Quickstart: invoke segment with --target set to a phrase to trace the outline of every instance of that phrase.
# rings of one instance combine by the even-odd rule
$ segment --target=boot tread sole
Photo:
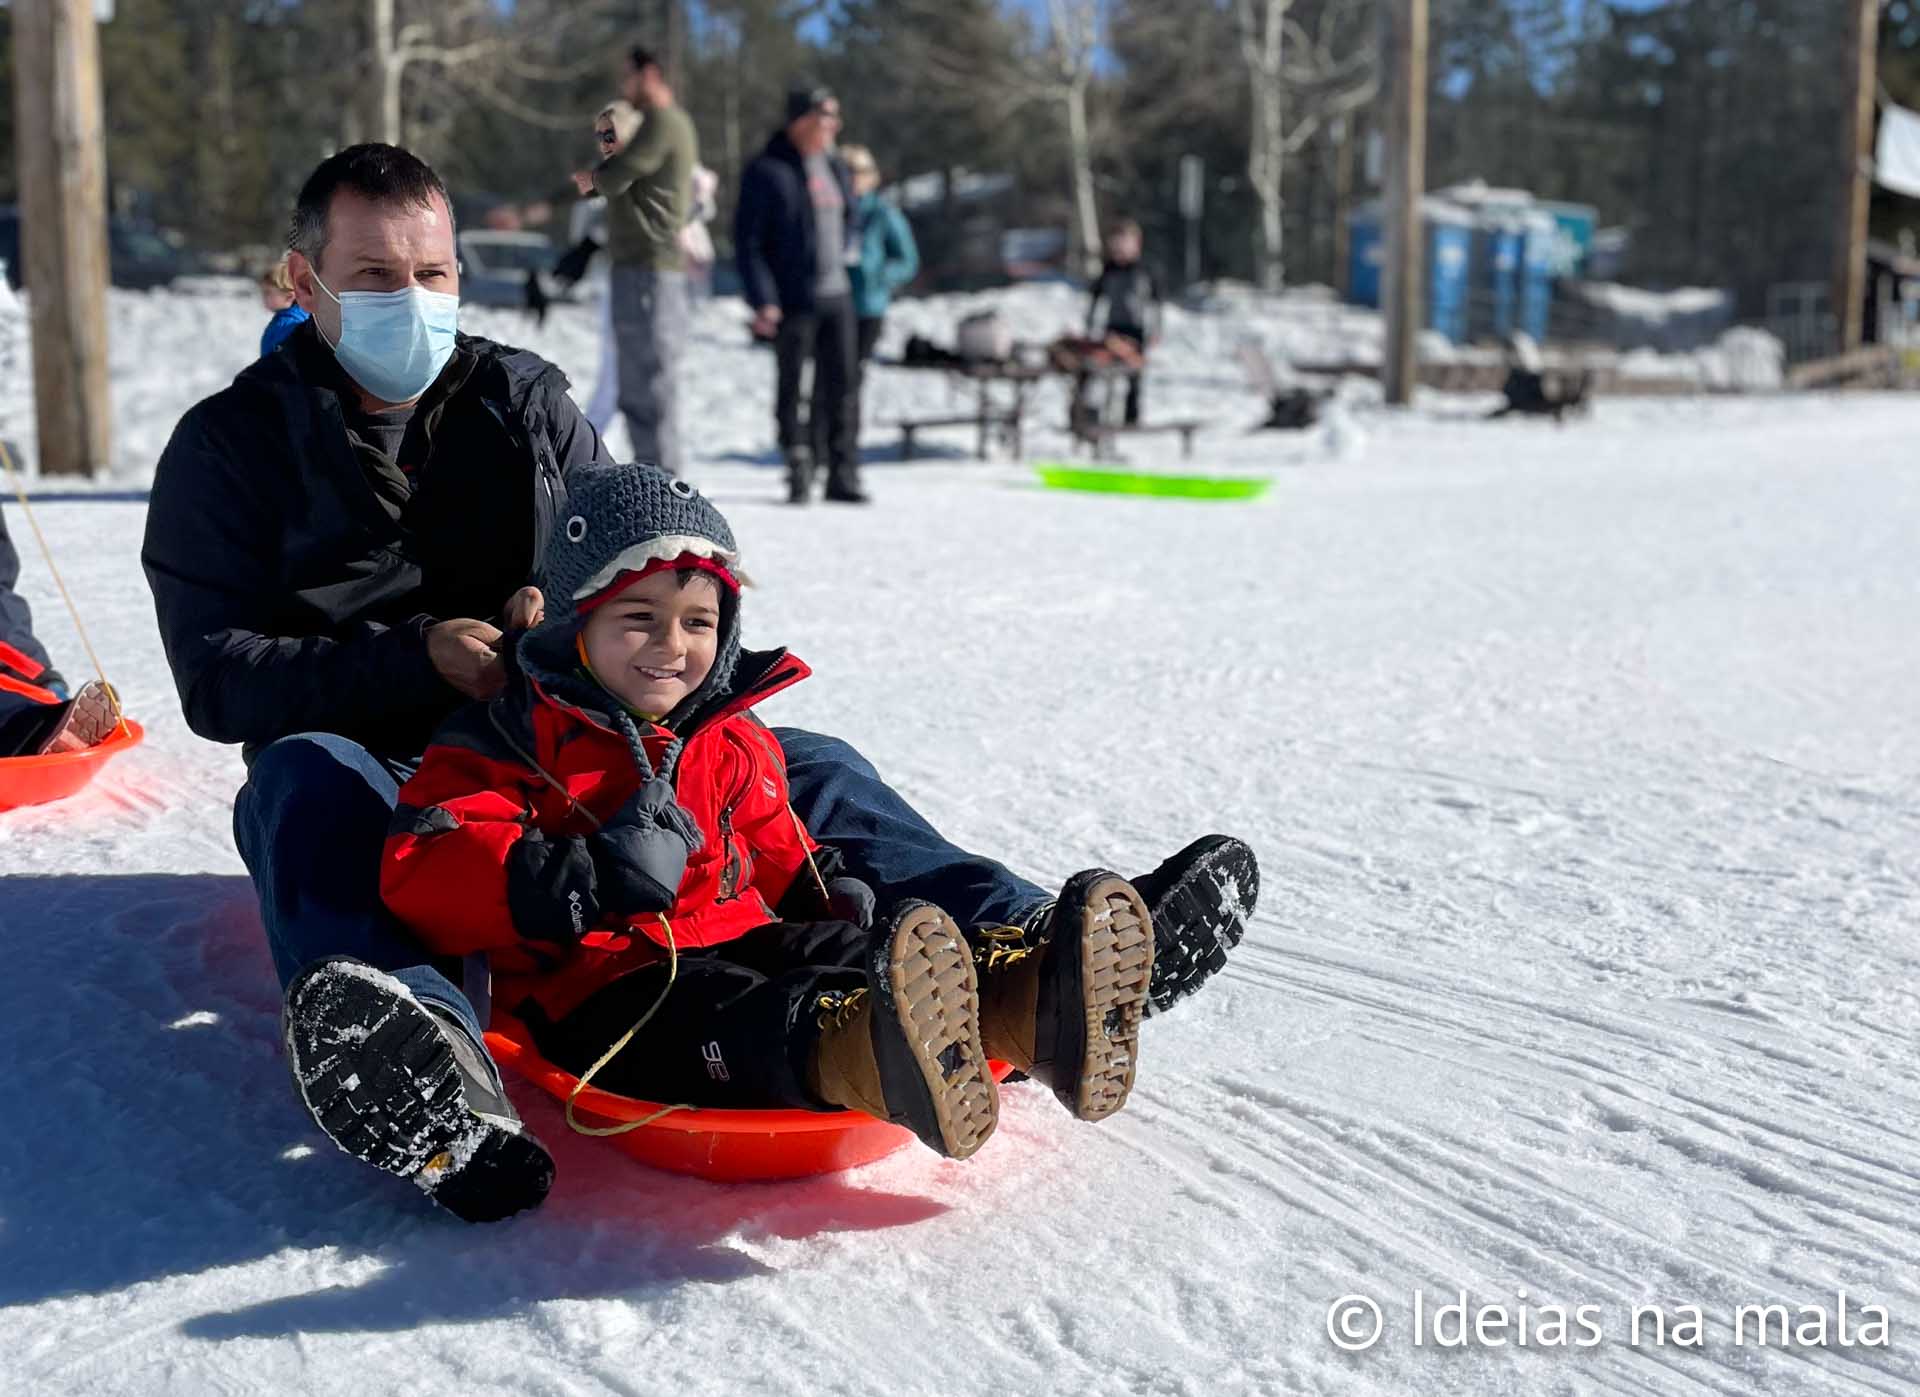
[[[897,924],[891,953],[884,968],[894,1015],[924,1089],[926,1111],[938,1141],[917,1130],[928,1144],[951,1158],[964,1159],[976,1152],[994,1132],[998,1117],[998,1095],[979,1030],[979,994],[971,951],[951,919],[934,907],[925,906],[908,911]]]
[[[554,1177],[551,1159],[535,1138],[470,1111],[452,1049],[419,1002],[356,973],[322,971],[297,984],[288,1002],[285,1043],[297,1093],[320,1128],[343,1152],[397,1177],[413,1181],[442,1206],[469,1221],[495,1221],[541,1202]]]
[[[1194,857],[1175,882],[1160,891],[1150,904],[1156,927],[1156,949],[1149,1013],[1162,1013],[1196,990],[1225,965],[1230,951],[1240,943],[1259,895],[1259,867],[1251,849],[1232,837],[1218,836],[1201,841],[1184,853]],[[1181,935],[1169,934],[1178,927]]]
[[[1108,875],[1087,888],[1081,929],[1079,967],[1080,1016],[1079,1071],[1055,1083],[1062,1101],[1079,1119],[1097,1122],[1125,1106],[1137,1072],[1139,1034],[1155,961],[1152,919],[1137,892],[1118,875]]]

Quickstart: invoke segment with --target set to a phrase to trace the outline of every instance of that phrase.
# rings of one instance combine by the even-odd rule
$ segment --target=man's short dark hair
[[[321,260],[329,237],[328,216],[335,195],[344,188],[372,202],[431,208],[436,197],[445,203],[451,220],[452,205],[443,182],[427,164],[403,148],[379,143],[366,143],[346,148],[321,163],[302,186],[290,224],[287,246],[317,265]]]
[[[635,45],[630,50],[628,57],[634,72],[644,72],[649,66],[665,71],[657,56],[651,51],[643,46]]]

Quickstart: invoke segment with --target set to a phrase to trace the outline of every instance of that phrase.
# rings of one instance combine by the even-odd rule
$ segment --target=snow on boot
[[[424,1005],[399,980],[358,960],[336,956],[305,968],[288,988],[282,1031],[297,1095],[321,1130],[346,1153],[398,1177],[411,1180],[441,1206],[470,1222],[496,1221],[541,1203],[552,1184],[554,1163],[540,1142],[524,1130],[491,1061],[463,1028]]]
[[[1070,879],[1030,945],[1018,929],[1002,928],[982,933],[981,1029],[988,1056],[1006,1061],[1049,1087],[1076,1118],[1102,1120],[1124,1107],[1135,1077],[1139,1029],[1155,957],[1154,928],[1144,901],[1124,879],[1106,870],[1088,870]]]
[[[1213,834],[1193,842],[1151,872],[1131,880],[1152,913],[1156,950],[1147,1013],[1160,1013],[1199,988],[1226,964],[1229,952],[1241,942],[1258,899],[1260,874],[1254,852],[1241,840]]]
[[[905,1125],[926,1145],[943,1155],[962,1160],[977,1151],[997,1126],[998,1096],[980,1036],[978,988],[971,951],[948,915],[924,901],[901,905],[891,924],[874,931],[866,964],[867,989],[821,997],[820,1034],[809,1068],[809,1085],[820,1100]]]

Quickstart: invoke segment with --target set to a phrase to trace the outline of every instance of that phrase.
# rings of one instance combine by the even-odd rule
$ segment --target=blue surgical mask
[[[459,297],[414,287],[392,292],[349,291],[336,296],[315,274],[314,281],[341,309],[340,341],[331,346],[344,370],[367,392],[386,402],[403,403],[419,397],[437,378],[454,352]]]

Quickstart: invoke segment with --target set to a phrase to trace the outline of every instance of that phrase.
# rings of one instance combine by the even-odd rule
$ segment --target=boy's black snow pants
[[[663,1003],[620,1054],[595,1076],[591,1086],[646,1100],[730,1109],[840,1109],[817,1099],[807,1087],[807,1068],[818,1033],[819,995],[865,988],[864,964],[870,933],[848,922],[772,923],[722,945],[680,953],[677,976]],[[551,1022],[530,1002],[517,1010],[546,1059],[576,1075],[583,1073],[654,1004],[668,978],[664,960],[610,982],[557,1022]]]

